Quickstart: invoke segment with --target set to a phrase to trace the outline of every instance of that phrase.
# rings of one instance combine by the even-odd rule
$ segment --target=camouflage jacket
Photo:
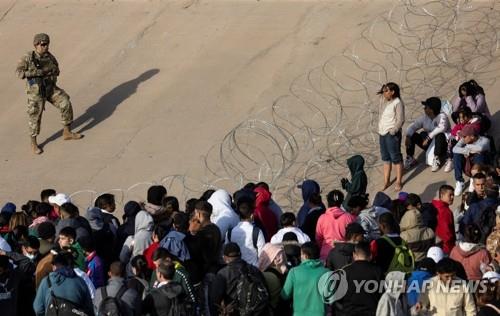
[[[54,84],[56,83],[57,77],[60,73],[58,63],[55,57],[49,52],[48,52],[41,56],[34,51],[30,51],[23,56],[19,61],[16,68],[16,72],[17,76],[21,79],[28,79],[28,82],[30,79],[39,78],[48,79]]]

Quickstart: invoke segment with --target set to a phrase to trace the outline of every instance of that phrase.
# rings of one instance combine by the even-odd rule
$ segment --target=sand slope
[[[193,197],[210,186],[221,186],[231,190],[248,181],[262,179],[272,184],[276,197],[283,205],[296,206],[298,193],[293,185],[307,176],[318,179],[326,190],[337,188],[339,177],[347,173],[343,165],[348,156],[359,151],[366,156],[372,182],[370,188],[373,193],[381,183],[375,130],[378,99],[374,94],[382,82],[389,80],[401,83],[409,120],[420,112],[419,101],[434,94],[449,98],[465,78],[474,77],[485,86],[492,113],[498,112],[499,85],[495,80],[499,53],[496,39],[491,35],[500,30],[499,7],[490,1],[473,1],[464,6],[459,2],[446,7],[436,7],[425,1],[411,1],[417,6],[410,6],[404,1],[85,1],[66,0],[62,1],[5,1],[0,3],[0,36],[1,40],[0,91],[3,98],[0,120],[0,202],[11,200],[18,203],[37,198],[41,188],[51,187],[74,195],[80,206],[86,206],[98,192],[113,191],[120,201],[142,197],[151,182],[167,184],[179,198]],[[58,113],[48,104],[39,139],[46,151],[41,157],[30,154],[26,123],[24,83],[15,77],[14,70],[18,58],[31,48],[32,35],[38,32],[50,33],[52,40],[50,50],[58,58],[61,68],[59,83],[71,96],[75,114],[75,126],[86,135],[82,141],[66,142],[61,139]],[[452,180],[452,175],[417,169],[404,189],[431,197],[440,184]],[[438,26],[430,37],[429,25]],[[453,17],[458,4],[460,15]]]

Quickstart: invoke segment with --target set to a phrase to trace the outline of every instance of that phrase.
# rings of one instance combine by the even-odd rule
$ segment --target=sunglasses
[[[49,45],[48,43],[40,43],[39,45],[43,47],[45,47]]]

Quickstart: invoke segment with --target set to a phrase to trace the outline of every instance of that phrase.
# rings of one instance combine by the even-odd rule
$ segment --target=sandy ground
[[[499,5],[492,1],[449,1],[449,5],[439,5],[432,1],[388,1],[356,0],[346,1],[75,1],[0,1],[0,57],[0,93],[3,99],[0,120],[0,203],[13,200],[18,206],[29,199],[38,199],[41,189],[50,187],[71,194],[80,207],[86,207],[99,192],[114,192],[120,205],[126,200],[144,198],[146,188],[152,183],[162,183],[183,202],[187,197],[196,197],[207,187],[222,187],[231,191],[248,181],[265,180],[271,184],[277,201],[289,209],[297,209],[299,193],[294,186],[305,178],[316,178],[326,191],[339,187],[339,177],[346,175],[345,158],[357,152],[366,157],[372,194],[381,184],[380,164],[375,130],[379,100],[375,94],[381,83],[394,80],[401,85],[409,121],[421,112],[420,101],[434,94],[448,100],[465,78],[475,78],[485,87],[490,108],[498,124],[500,85],[495,79],[499,68],[499,46],[495,37],[500,29]],[[65,142],[60,137],[59,114],[48,103],[39,138],[45,152],[41,157],[31,154],[27,129],[25,84],[13,74],[17,60],[32,47],[32,36],[40,31],[51,35],[50,51],[58,58],[61,70],[58,84],[70,94],[75,114],[75,128],[85,134],[84,140]],[[406,176],[405,191],[422,194],[425,199],[431,199],[442,183],[454,184],[452,174],[434,173],[420,166]],[[391,187],[387,192],[395,197]]]

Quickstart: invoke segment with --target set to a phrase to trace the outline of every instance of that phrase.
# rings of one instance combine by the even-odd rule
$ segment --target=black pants
[[[439,133],[434,138],[435,145],[434,150],[434,154],[436,158],[437,156],[442,164],[448,157],[447,151],[448,149],[448,145],[446,137],[444,133]],[[423,132],[419,133],[414,133],[410,138],[410,144],[406,148],[406,152],[407,156],[414,156],[415,150],[415,145],[417,145],[424,150],[427,150],[431,143],[431,141],[428,142],[426,146],[423,146],[423,141],[427,138],[428,134],[427,132]]]

